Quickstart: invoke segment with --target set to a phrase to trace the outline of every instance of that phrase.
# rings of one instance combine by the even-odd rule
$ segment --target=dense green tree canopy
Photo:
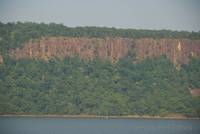
[[[147,59],[136,64],[134,64],[127,58],[121,60],[116,64],[112,64],[108,61],[102,61],[98,59],[91,61],[83,61],[77,57],[62,60],[56,59],[51,59],[48,63],[40,60],[23,60],[17,61],[8,59],[4,64],[0,65],[0,113],[35,114],[84,114],[107,115],[128,115],[132,114],[145,115],[158,115],[162,116],[176,114],[181,114],[187,116],[199,116],[200,105],[200,99],[197,97],[192,97],[187,88],[193,77],[199,76],[200,72],[192,73],[190,69],[199,67],[200,62],[195,60],[180,71],[175,68],[166,57],[162,57],[154,59]],[[195,81],[191,83],[194,86],[199,86],[199,81]]]

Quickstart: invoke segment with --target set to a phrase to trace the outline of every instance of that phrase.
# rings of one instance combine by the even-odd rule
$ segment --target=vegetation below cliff
[[[134,65],[128,56],[117,63],[113,64],[108,60],[103,61],[96,59],[92,61],[86,61],[82,60],[78,57],[70,58],[62,60],[56,59],[51,59],[48,63],[42,60],[26,60],[26,59],[18,61],[11,59],[6,59],[4,63],[0,65],[0,113],[3,114],[78,114],[101,115],[155,115],[164,116],[174,114],[180,114],[191,117],[195,117],[200,116],[200,98],[191,96],[188,89],[189,84],[194,87],[200,87],[200,68],[199,70],[200,61],[196,59],[192,59],[190,64],[182,67],[180,71],[177,71],[173,64],[164,56],[153,59],[146,59]]]

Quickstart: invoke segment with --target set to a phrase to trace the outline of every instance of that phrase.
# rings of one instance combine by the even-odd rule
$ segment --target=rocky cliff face
[[[175,65],[186,64],[188,63],[190,55],[191,56],[196,57],[200,57],[200,40],[194,40],[180,39],[182,40],[174,39],[162,39],[158,40],[150,39],[139,39],[141,40],[137,40],[136,46],[137,56],[139,59],[143,59],[149,57],[154,57],[162,55],[166,55]]]
[[[30,41],[24,44],[23,48],[18,48],[14,50],[10,50],[9,55],[14,58],[18,59],[27,58],[38,58],[42,59],[47,60],[53,57],[63,58],[66,57],[72,57],[76,55],[80,56],[83,59],[87,60],[91,60],[97,57],[101,59],[106,59],[106,58],[110,59],[113,63],[118,61],[120,58],[124,57],[130,53],[135,52],[137,60],[140,60],[149,57],[156,57],[161,55],[165,55],[176,65],[188,63],[189,58],[190,54],[192,56],[200,57],[200,40],[196,40],[180,39],[182,40],[174,39],[158,39],[144,38],[140,39],[120,38],[87,38],[83,37],[79,38],[65,37],[49,37],[47,38],[43,38],[39,40]]]
[[[103,59],[110,58],[112,62],[116,62],[119,58],[123,57],[128,53],[129,47],[133,44],[131,39],[117,38],[107,38],[103,39],[97,38],[79,38],[59,37],[53,37],[49,38],[44,38],[40,40],[36,41],[31,41],[25,44],[23,48],[18,48],[15,50],[10,50],[10,53],[9,53],[11,57],[15,57],[16,59],[29,58],[40,58],[46,60],[47,60],[52,57],[64,58],[65,57],[72,57],[76,55],[80,56],[82,58],[87,60],[91,60],[95,58],[96,57],[100,57],[98,58]]]

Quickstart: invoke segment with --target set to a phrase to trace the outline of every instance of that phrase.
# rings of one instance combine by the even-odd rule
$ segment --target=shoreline
[[[132,115],[116,116],[107,116],[91,115],[47,115],[49,114],[45,115],[36,115],[32,114],[28,115],[22,114],[23,115],[17,114],[0,114],[0,117],[26,117],[43,118],[78,118],[95,119],[169,119],[186,120],[200,120],[200,118],[196,117],[192,117],[178,116],[162,116],[164,117],[158,116],[150,116],[144,115],[146,116]]]

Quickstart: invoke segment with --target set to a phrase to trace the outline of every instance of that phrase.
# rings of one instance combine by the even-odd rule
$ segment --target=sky
[[[28,21],[41,23],[39,22],[50,23],[52,22],[57,23],[61,23],[67,26],[73,27],[80,26],[101,26],[121,28],[146,29],[151,29],[156,30],[165,29],[183,31],[200,31],[200,0],[0,0],[0,21],[5,23],[10,22],[15,22],[20,21],[24,22]]]

